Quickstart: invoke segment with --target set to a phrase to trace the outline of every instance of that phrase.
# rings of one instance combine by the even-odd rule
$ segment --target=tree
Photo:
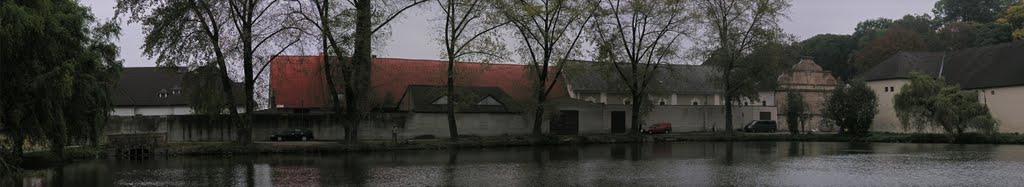
[[[899,27],[886,30],[882,36],[876,38],[866,45],[859,49],[853,52],[853,64],[857,72],[864,72],[901,51],[928,51],[929,46],[926,41],[926,37],[921,34],[904,28]]]
[[[408,2],[400,5],[398,9],[390,12],[384,11],[376,11],[375,7],[392,5],[393,1],[383,1],[376,5],[370,0],[352,0],[348,2],[353,5],[355,10],[354,19],[355,27],[352,34],[353,44],[353,50],[351,62],[342,68],[344,79],[346,118],[349,128],[346,128],[346,142],[350,144],[354,144],[358,142],[358,127],[361,121],[372,107],[368,99],[371,87],[369,87],[372,68],[372,44],[374,36],[396,18],[404,11],[428,1],[429,0],[408,0]],[[379,20],[372,19],[375,14],[379,14],[388,15]],[[332,48],[339,48],[336,41],[331,41]]]
[[[816,63],[820,65],[824,69],[830,71],[842,80],[849,80],[856,75],[852,64],[850,55],[856,48],[857,44],[855,38],[850,35],[820,34],[800,42],[801,48],[801,54],[813,57]]]
[[[146,30],[146,37],[143,53],[151,57],[157,57],[157,65],[195,68],[213,63],[221,70],[221,85],[232,85],[229,71],[242,71],[244,88],[243,92],[245,113],[238,115],[234,91],[231,86],[221,86],[226,103],[224,107],[231,115],[230,123],[237,127],[237,142],[241,144],[251,144],[251,115],[257,107],[255,84],[270,61],[269,57],[279,54],[297,42],[299,38],[287,38],[291,42],[274,43],[297,34],[285,34],[291,32],[297,32],[297,28],[281,20],[282,16],[278,16],[277,0],[184,1],[156,0],[119,0],[117,7],[118,15],[129,14],[129,22],[141,22]],[[241,60],[241,67],[230,67],[227,60]]]
[[[733,104],[741,98],[743,92],[758,85],[743,81],[748,79],[736,79],[742,75],[737,72],[746,71],[759,66],[749,63],[744,63],[743,59],[754,49],[765,44],[776,42],[783,37],[782,30],[778,23],[784,17],[784,13],[791,5],[785,0],[703,0],[698,3],[698,8],[703,16],[701,23],[705,32],[703,39],[698,45],[708,46],[703,50],[708,62],[718,68],[721,72],[720,78],[724,91],[725,113],[725,129],[733,129]]]
[[[227,40],[225,36],[227,31],[224,27],[226,15],[217,9],[226,8],[224,2],[190,1],[178,1],[170,2],[139,0],[119,0],[116,8],[118,17],[124,14],[129,14],[129,23],[142,22],[146,35],[142,53],[148,56],[157,58],[155,63],[159,65],[177,67],[203,66],[212,63],[219,71],[219,77],[222,85],[229,85],[233,82],[230,77],[226,51],[231,48],[222,40]],[[236,109],[238,105],[229,96],[234,95],[234,90],[229,87],[221,87],[225,103],[221,108],[229,111],[230,117],[227,122],[240,129],[244,126],[237,121],[238,113]],[[155,7],[150,7],[151,3],[162,5]]]
[[[594,41],[597,45],[597,62],[608,65],[627,88],[631,107],[631,129],[630,134],[638,134],[641,121],[641,106],[648,101],[648,92],[651,81],[660,68],[677,55],[679,46],[679,39],[688,33],[688,23],[692,19],[685,10],[688,5],[685,1],[671,0],[644,0],[636,1],[614,0],[603,0],[595,3],[596,16],[590,32],[594,37]]]
[[[786,98],[786,106],[784,109],[786,118],[786,122],[788,126],[789,131],[794,135],[798,134],[803,128],[803,124],[808,120],[810,116],[808,107],[801,95],[795,92],[788,92]]]
[[[532,87],[535,99],[533,135],[540,135],[548,96],[562,77],[562,73],[567,60],[571,59],[580,53],[579,48],[585,27],[591,18],[585,2],[580,0],[531,0],[527,1],[513,0],[501,0],[496,2],[498,11],[510,22],[519,37],[520,51],[524,57],[532,77]],[[552,67],[556,68],[552,77]]]
[[[825,101],[825,106],[822,112],[825,119],[832,121],[836,125],[841,128],[841,132],[856,135],[866,135],[869,131],[875,115],[877,114],[877,97],[867,84],[860,80],[855,80],[847,84],[842,84],[834,89]]]
[[[996,132],[998,124],[991,115],[987,106],[979,103],[977,91],[960,90],[959,86],[946,84],[944,78],[935,79],[916,72],[911,75],[911,83],[903,86],[894,98],[894,106],[897,116],[905,129],[911,129],[922,130],[928,128],[940,128],[950,136],[959,137],[971,130],[984,133],[992,133]]]
[[[994,21],[1011,5],[1018,3],[1018,0],[940,0],[936,2],[932,11],[935,15],[936,19],[945,22],[970,22],[985,23]]]
[[[117,55],[118,48],[109,41],[118,35],[119,28],[111,22],[98,22],[87,8],[73,1],[19,2],[6,1],[0,3],[0,39],[0,74],[0,102],[2,131],[10,143],[10,154],[3,154],[4,165],[16,165],[20,162],[25,140],[48,142],[50,150],[63,159],[65,146],[75,140],[89,139],[91,143],[95,143],[97,129],[101,128],[111,106],[107,90],[112,84],[121,65]]]
[[[957,50],[975,47],[985,46],[1008,42],[1012,41],[1011,31],[1008,26],[996,23],[957,22],[945,23],[943,27],[936,32],[940,41],[942,41],[943,49],[953,50]]]
[[[1012,31],[1011,37],[1015,40],[1019,40],[1024,39],[1024,5],[1016,5],[1008,8],[1005,14],[997,20],[997,23],[1009,26]]]
[[[458,140],[458,134],[455,116],[456,109],[460,99],[455,92],[455,82],[456,70],[455,65],[460,59],[473,57],[492,58],[502,58],[496,52],[503,50],[501,43],[497,38],[488,36],[496,29],[507,24],[509,22],[499,21],[493,17],[488,17],[488,14],[493,13],[494,9],[489,2],[478,0],[438,0],[437,2],[441,10],[444,23],[441,42],[447,63],[446,95],[448,101],[446,108],[450,135],[452,140]]]

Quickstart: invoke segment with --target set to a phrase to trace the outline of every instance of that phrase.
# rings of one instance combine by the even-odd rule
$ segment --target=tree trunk
[[[8,164],[16,165],[14,166],[20,165],[24,152],[24,146],[25,138],[23,134],[24,130],[23,132],[20,128],[18,129],[8,129],[10,133],[6,134],[9,136],[12,143],[11,148],[11,154],[13,162]],[[12,123],[7,123],[8,127],[15,126],[10,124]]]
[[[642,102],[642,94],[632,94],[631,101],[632,101],[631,106],[631,131],[627,134],[635,135],[639,135],[640,126],[641,118],[640,113]]]
[[[89,146],[92,147],[97,147],[99,146],[98,141],[99,135],[97,130],[99,125],[98,123],[93,123],[89,125],[88,126],[88,136]],[[107,119],[104,119],[103,122],[107,122]]]
[[[542,135],[542,126],[544,118],[543,119],[544,110],[544,106],[540,104],[539,103],[535,110],[534,115],[534,123],[533,130],[532,134],[535,136],[539,136]]]
[[[255,79],[254,80],[253,67],[253,53],[252,22],[246,21],[243,26],[241,34],[243,46],[243,67],[245,86],[245,94],[246,102],[244,103],[245,109],[245,114],[243,115],[242,128],[239,129],[239,135],[238,139],[240,144],[247,145],[252,143],[251,131],[252,125],[252,113],[254,110],[254,100],[253,96]]]
[[[454,73],[455,75],[454,66],[455,60],[449,52],[449,59],[447,69],[447,82],[446,86],[447,104],[447,115],[450,137],[452,141],[458,141],[458,132],[456,120],[455,116],[456,100],[456,94],[454,94]]]
[[[724,131],[727,133],[731,133],[733,130],[733,123],[732,102],[732,98],[731,94],[726,91],[724,99],[725,111],[725,118],[726,118]]]
[[[346,86],[346,107],[347,111],[346,115],[348,128],[346,128],[346,142],[350,144],[354,144],[358,142],[358,128],[363,116],[364,105],[369,102],[365,98],[369,90],[368,86],[370,79],[372,67],[372,58],[371,54],[372,50],[372,24],[371,20],[373,11],[370,0],[355,0],[356,18],[355,20],[356,24],[354,34],[354,50],[352,59],[348,77]]]

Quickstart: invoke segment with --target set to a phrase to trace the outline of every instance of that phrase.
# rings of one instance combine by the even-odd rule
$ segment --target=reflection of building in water
[[[319,168],[308,166],[290,166],[286,165],[278,166],[271,166],[267,164],[259,164],[256,166],[262,166],[257,168],[262,169],[263,173],[257,172],[255,178],[269,180],[267,181],[259,181],[274,185],[271,186],[319,186],[320,181],[320,172]],[[261,174],[269,175],[271,176],[260,176]],[[259,187],[264,185],[255,185]]]

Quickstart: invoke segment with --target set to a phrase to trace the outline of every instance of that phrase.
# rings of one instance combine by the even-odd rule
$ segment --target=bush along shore
[[[399,140],[399,142],[376,140],[365,141],[357,145],[349,145],[334,141],[296,142],[259,142],[249,145],[240,145],[226,142],[186,143],[169,143],[152,151],[156,156],[227,155],[278,154],[321,154],[355,152],[405,150],[439,150],[457,148],[490,148],[499,147],[602,144],[621,143],[668,142],[714,142],[737,141],[789,141],[812,142],[867,142],[890,143],[951,143],[974,144],[1024,144],[1024,134],[968,134],[958,137],[952,137],[943,134],[899,133],[874,133],[864,136],[854,136],[835,134],[758,134],[736,133],[731,135],[720,133],[677,133],[675,134],[643,135],[639,136],[623,135],[606,135],[557,136],[549,135],[540,137],[526,136],[505,136],[489,137],[467,136],[461,137],[459,141],[453,142],[443,138]],[[22,164],[26,168],[37,168],[51,166],[78,160],[104,159],[110,157],[111,151],[102,147],[77,147],[68,148],[64,160],[59,159],[49,151],[26,153]]]

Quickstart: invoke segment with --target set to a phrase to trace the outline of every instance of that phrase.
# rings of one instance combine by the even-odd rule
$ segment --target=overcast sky
[[[898,18],[908,14],[930,14],[935,0],[794,0],[788,14],[789,20],[784,21],[781,25],[787,32],[796,36],[801,40],[820,34],[828,33],[839,34],[850,34],[858,22],[868,19],[881,17],[888,18]],[[430,9],[420,8],[406,13],[398,22],[392,23],[392,36],[382,51],[378,52],[377,56],[400,58],[425,59],[440,59],[439,44],[432,38],[437,37],[429,19],[436,17]],[[121,48],[121,56],[125,61],[125,67],[132,67],[155,66],[154,62],[140,53],[144,35],[140,25],[136,24],[128,25],[122,23],[122,36],[118,42]],[[113,16],[114,0],[80,0],[83,5],[92,7],[93,12],[98,18],[106,19]],[[430,6],[437,6],[433,4],[424,4]]]

